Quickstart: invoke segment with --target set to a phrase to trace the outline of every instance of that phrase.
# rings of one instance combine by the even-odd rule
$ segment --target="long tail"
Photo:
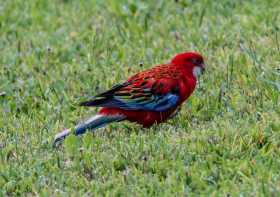
[[[54,141],[54,146],[55,146],[61,141],[65,139],[68,135],[72,133],[75,135],[79,135],[83,134],[88,130],[95,130],[95,129],[103,127],[108,124],[112,122],[124,120],[125,118],[125,116],[119,114],[117,115],[108,115],[98,114],[94,116],[82,123],[77,125],[73,130],[69,129],[66,129],[56,135]]]

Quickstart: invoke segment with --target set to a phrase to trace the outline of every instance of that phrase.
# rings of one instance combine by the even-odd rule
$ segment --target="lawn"
[[[187,196],[207,195],[216,196],[280,196],[280,0],[235,0],[213,1],[209,0],[147,1],[116,0],[106,1],[83,0],[79,1],[65,0],[1,0],[0,5],[0,162],[0,196],[14,195],[41,196]],[[198,51],[206,58],[207,71],[201,78],[195,92],[185,104],[178,116],[164,124],[156,125],[149,129],[144,129],[137,125],[126,122],[112,124],[106,128],[98,130],[95,134],[89,133],[81,137],[70,136],[59,148],[52,148],[54,135],[63,129],[72,126],[95,113],[97,108],[80,108],[76,104],[83,99],[101,92],[137,72],[168,61],[177,53],[192,50]]]

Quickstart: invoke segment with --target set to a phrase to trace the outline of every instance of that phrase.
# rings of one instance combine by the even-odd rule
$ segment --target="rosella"
[[[183,103],[192,93],[196,86],[198,77],[205,69],[204,59],[199,53],[193,52],[178,53],[169,63],[159,65],[134,75],[125,82],[114,86],[109,90],[97,95],[90,100],[81,103],[80,106],[86,106],[101,107],[100,111],[95,115],[81,124],[79,124],[72,129],[67,129],[59,133],[55,137],[55,144],[63,139],[70,134],[78,135],[83,134],[88,130],[93,130],[104,126],[112,122],[117,122],[125,120],[138,123],[144,127],[149,127],[154,124],[163,122],[174,115]]]

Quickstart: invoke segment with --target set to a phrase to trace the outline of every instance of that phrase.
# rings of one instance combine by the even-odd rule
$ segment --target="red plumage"
[[[98,114],[84,123],[76,126],[73,132],[77,135],[84,133],[86,130],[91,129],[98,128],[114,121],[119,121],[126,120],[140,124],[145,127],[149,127],[155,123],[160,123],[166,121],[192,93],[195,88],[198,75],[205,69],[203,57],[199,54],[194,52],[187,52],[176,55],[169,63],[156,66],[148,70],[139,73],[129,78],[126,82],[116,85],[111,89],[96,96],[91,100],[81,103],[82,106],[89,106],[102,107]],[[55,141],[59,141],[69,134],[71,130],[65,130],[57,135]]]
[[[177,104],[173,107],[165,111],[135,110],[128,110],[116,108],[111,108],[105,107],[100,110],[99,114],[111,115],[120,114],[125,116],[127,120],[141,124],[145,127],[149,127],[155,123],[159,123],[163,122],[168,119],[181,104],[191,95],[195,88],[196,84],[196,76],[194,76],[193,70],[196,65],[204,69],[203,60],[202,56],[196,53],[189,53],[180,54],[174,57],[170,63],[159,65],[130,77],[127,81],[132,84],[124,88],[129,90],[134,87],[140,87],[143,89],[147,88],[154,89],[154,93],[166,94],[173,91],[173,90],[177,90],[179,95],[179,100]]]

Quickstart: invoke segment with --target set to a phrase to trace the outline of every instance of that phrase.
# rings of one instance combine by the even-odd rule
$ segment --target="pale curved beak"
[[[202,75],[205,71],[205,64],[203,63],[200,64]]]

